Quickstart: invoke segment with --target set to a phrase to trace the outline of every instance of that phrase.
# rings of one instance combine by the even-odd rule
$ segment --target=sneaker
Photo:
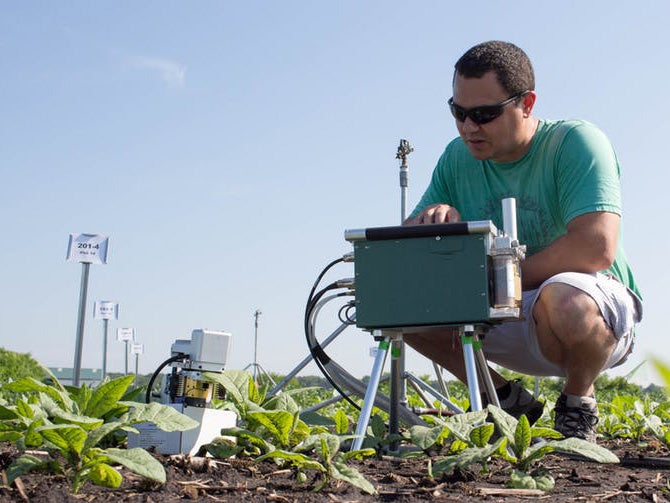
[[[542,416],[544,408],[544,403],[535,399],[531,393],[524,388],[520,382],[516,381],[510,381],[510,391],[508,396],[500,400],[501,408],[514,417],[518,419],[521,415],[525,415],[531,426]]]
[[[594,397],[570,395],[562,393],[558,399],[554,410],[555,414],[555,430],[567,437],[571,437],[580,438],[588,441],[594,443],[596,442],[596,426],[598,422],[598,408],[597,403]]]

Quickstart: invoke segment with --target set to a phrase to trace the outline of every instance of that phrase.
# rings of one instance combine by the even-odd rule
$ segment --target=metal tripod
[[[262,366],[257,360],[258,340],[258,319],[262,312],[257,309],[254,313],[254,357],[253,362],[245,367],[244,370],[252,368],[252,374],[254,382],[257,383],[257,377],[263,376],[266,380],[276,386],[275,382],[269,374]]]
[[[470,401],[472,411],[478,411],[482,409],[480,386],[480,380],[484,386],[489,402],[496,406],[500,406],[487,363],[482,350],[481,338],[489,327],[485,325],[463,325],[458,327],[460,333],[466,370]],[[402,332],[396,332],[390,334],[380,331],[383,338],[379,345],[379,350],[376,356],[363,404],[355,432],[355,438],[352,444],[351,451],[361,449],[373,406],[373,399],[376,394],[388,349],[395,343],[402,343]],[[452,404],[448,399],[446,403],[456,413],[464,412]],[[392,400],[390,412],[397,408],[398,404]],[[403,378],[411,377],[407,375]]]

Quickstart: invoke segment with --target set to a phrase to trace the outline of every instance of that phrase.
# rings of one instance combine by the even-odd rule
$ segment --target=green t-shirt
[[[529,256],[541,250],[566,232],[566,224],[576,217],[585,213],[603,211],[621,215],[620,170],[614,150],[604,133],[590,123],[583,121],[540,121],[529,149],[521,159],[508,163],[498,163],[490,160],[480,161],[472,157],[467,147],[460,138],[454,139],[443,152],[433,173],[431,183],[413,212],[412,217],[431,204],[444,203],[455,206],[464,221],[491,220],[497,227],[502,228],[501,200],[510,197],[516,198],[518,239],[526,245]],[[609,271],[639,296],[639,292],[625,257],[620,229],[616,260]]]

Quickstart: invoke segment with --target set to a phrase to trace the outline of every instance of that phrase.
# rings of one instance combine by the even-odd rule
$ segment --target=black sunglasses
[[[455,119],[460,122],[464,122],[468,117],[476,124],[481,125],[491,122],[502,114],[506,105],[515,101],[524,96],[529,91],[525,91],[515,95],[504,101],[494,105],[490,105],[475,107],[467,109],[455,104],[453,101],[453,97],[448,100],[450,110]]]

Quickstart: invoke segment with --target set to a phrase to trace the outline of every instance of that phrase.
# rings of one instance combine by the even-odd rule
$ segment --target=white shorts
[[[542,288],[551,283],[564,283],[579,289],[591,296],[598,306],[603,317],[617,339],[617,344],[605,367],[607,369],[622,364],[631,352],[634,338],[634,325],[642,319],[642,307],[640,299],[615,278],[609,275],[599,273],[591,274],[567,272],[556,275],[548,279],[539,288],[523,292],[523,311],[526,319],[519,321],[505,322],[490,329],[484,337],[483,349],[487,359],[504,367],[525,374],[541,376],[564,376],[564,371],[546,359],[541,353],[536,335],[536,328],[531,312]]]

